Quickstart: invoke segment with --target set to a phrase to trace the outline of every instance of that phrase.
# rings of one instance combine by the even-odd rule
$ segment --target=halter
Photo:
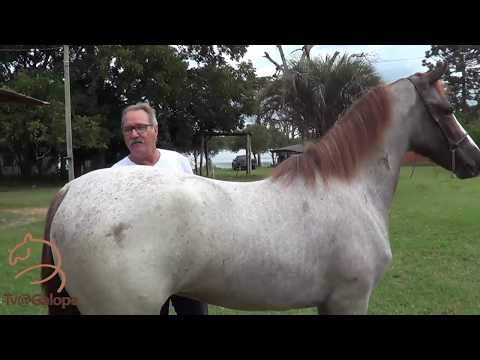
[[[446,116],[443,114],[439,114],[439,110],[432,106],[435,102],[433,99],[429,99],[428,89],[426,85],[430,86],[428,78],[422,78],[417,75],[413,75],[407,78],[414,86],[426,108],[428,113],[440,129],[442,133],[448,144],[449,150],[452,155],[452,172],[455,173],[455,153],[457,149],[468,137],[468,133],[463,134],[460,139],[456,140],[451,139],[449,135],[449,131],[445,128],[445,123],[440,120],[442,116]]]

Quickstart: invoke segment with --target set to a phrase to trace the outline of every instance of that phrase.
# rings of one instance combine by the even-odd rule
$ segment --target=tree
[[[189,69],[188,76],[187,99],[189,99],[185,112],[191,116],[191,125],[190,132],[196,141],[193,151],[196,160],[200,149],[199,135],[203,132],[231,132],[244,127],[245,116],[253,115],[256,111],[255,97],[256,91],[256,78],[254,69],[251,63],[240,63],[236,69],[229,65],[207,65],[195,68]]]
[[[270,135],[270,148],[272,149],[279,148],[298,143],[298,140],[291,138],[283,132],[278,129],[273,127],[268,127],[268,131]],[[272,161],[273,164],[275,162],[274,155],[275,154],[271,153]]]
[[[228,65],[218,66],[209,65],[202,67],[189,70],[189,85],[191,105],[189,107],[189,112],[195,118],[194,131],[231,131],[244,126],[244,116],[253,115],[255,110],[255,73],[252,65],[243,63],[239,69],[235,69]]]
[[[208,45],[158,46],[118,46],[102,47],[104,51],[110,52],[108,56],[111,62],[109,81],[116,97],[122,100],[121,107],[140,101],[148,101],[157,111],[160,129],[159,139],[163,147],[171,147],[188,153],[196,148],[195,135],[202,131],[228,131],[243,126],[242,117],[254,112],[254,102],[255,73],[251,63],[239,63],[236,68],[228,64],[225,58],[228,57],[232,60],[239,60],[246,50],[246,46]],[[194,61],[198,65],[189,68],[188,61]],[[121,143],[121,134],[117,134],[118,143]]]
[[[480,47],[477,45],[432,45],[430,50],[426,51],[425,58],[422,62],[422,64],[432,70],[438,61],[446,62],[448,65],[448,69],[443,78],[447,84],[449,89],[448,93],[450,100],[456,111],[460,112],[464,114],[464,120],[468,123],[478,108],[473,105],[478,105],[480,98]]]
[[[65,144],[65,124],[63,72],[63,52],[61,47],[43,46],[30,47],[26,46],[14,46],[18,51],[1,53],[4,66],[0,68],[0,76],[10,88],[48,101],[52,104],[44,108],[28,109],[20,109],[8,108],[2,109],[1,120],[13,132],[15,128],[18,134],[6,134],[5,147],[15,156],[23,174],[28,176],[35,166],[39,174],[43,173],[44,168],[56,163],[66,153]],[[93,46],[87,47],[76,46],[72,48],[71,84],[72,104],[72,125],[74,141],[76,173],[79,174],[78,168],[82,162],[82,152],[87,151],[94,152],[105,148],[108,138],[107,131],[102,130],[105,121],[98,111],[96,91],[90,91],[95,88],[88,79],[88,75],[94,81],[101,81],[102,77],[93,71],[91,66],[87,67],[81,73],[79,64],[86,64],[84,58],[89,54],[95,64],[96,59]],[[22,133],[27,130],[27,134]]]
[[[201,66],[206,64],[215,65],[224,65],[227,63],[225,57],[227,56],[232,61],[239,62],[246,52],[248,47],[247,45],[179,45],[178,47],[180,56],[184,59],[188,59],[194,61]]]
[[[192,140],[191,133],[191,117],[186,111],[189,102],[186,96],[187,72],[188,63],[180,58],[174,48],[166,45],[140,45],[130,46],[117,45],[113,46],[99,46],[99,52],[102,63],[108,65],[104,74],[108,74],[103,85],[104,89],[99,95],[110,105],[108,113],[108,130],[113,134],[110,145],[111,151],[125,156],[126,152],[120,128],[120,121],[121,111],[127,106],[140,102],[147,101],[156,111],[159,124],[159,140],[163,147],[174,148],[182,151],[191,147]]]
[[[65,152],[65,126],[63,96],[63,83],[57,74],[35,71],[21,70],[9,84],[16,90],[48,101],[52,104],[45,107],[35,108],[20,106],[5,106],[0,109],[0,122],[2,131],[0,135],[3,145],[15,158],[23,176],[30,176],[34,167],[39,176],[58,163],[59,159]],[[100,136],[96,136],[100,131],[99,122],[94,119],[87,119],[89,123],[88,136],[78,132],[75,141],[77,148],[85,147],[98,149],[103,148],[105,144]],[[85,129],[85,120],[75,116],[72,120],[72,127]]]
[[[247,45],[186,45],[178,47],[163,45],[127,46],[70,45],[70,72],[72,115],[72,127],[76,174],[81,175],[79,170],[87,159],[104,155],[108,164],[126,153],[120,128],[121,111],[125,107],[140,101],[148,101],[156,110],[160,128],[159,139],[163,147],[189,152],[195,149],[195,134],[203,130],[229,131],[244,127],[244,117],[255,113],[256,75],[251,63],[238,62],[246,51]],[[64,153],[64,128],[60,132],[48,126],[64,126],[63,95],[63,52],[61,46],[8,46],[22,51],[0,52],[0,80],[13,89],[34,95],[31,91],[36,85],[24,80],[24,86],[18,82],[24,72],[26,77],[43,76],[51,82],[47,88],[43,86],[37,96],[53,103],[44,110],[53,120],[47,127],[45,118],[31,126],[36,139],[22,138],[38,149],[45,147],[46,132],[60,135],[51,139],[57,141],[58,155]],[[4,149],[7,142],[4,137],[0,141]],[[37,119],[41,109],[35,109],[28,113],[37,112]],[[34,140],[38,143],[41,139],[42,146],[34,145]],[[190,67],[192,60],[199,66]],[[0,121],[6,122],[5,113]],[[51,149],[49,154],[55,155]]]
[[[346,54],[340,56],[336,53],[333,55],[311,60],[304,54],[301,59],[291,60],[287,68],[284,64],[282,75],[274,78],[264,86],[259,97],[260,103],[260,121],[275,126],[278,121],[282,123],[281,127],[286,128],[290,127],[303,139],[316,138],[322,136],[337,120],[340,114],[345,111],[348,107],[368,89],[380,83],[381,79],[366,57]]]
[[[294,140],[290,138],[283,132],[278,129],[273,127],[272,127],[267,128],[267,129],[270,135],[270,148],[278,148],[290,145],[294,143]]]
[[[265,152],[271,148],[271,136],[269,131],[264,125],[258,124],[249,124],[242,132],[251,134],[251,149],[254,156],[256,162],[259,167],[261,166],[261,153]],[[231,139],[229,143],[229,148],[232,152],[236,152],[246,147],[246,140],[244,136],[236,136]]]
[[[252,134],[251,145],[253,154],[256,160],[258,166],[260,167],[262,166],[261,159],[261,154],[265,152],[270,149],[271,145],[271,140],[270,133],[267,128],[263,125],[259,124],[256,124],[247,126],[246,131],[248,131]]]
[[[33,70],[41,72],[55,72],[59,73],[59,69],[63,71],[62,62],[63,56],[60,45],[0,45],[0,59],[0,83],[6,84],[15,79],[16,76],[20,71]]]

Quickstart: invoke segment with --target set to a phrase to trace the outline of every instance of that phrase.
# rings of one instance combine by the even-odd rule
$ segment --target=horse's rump
[[[44,240],[50,241],[50,232],[53,219],[60,205],[68,192],[68,188],[64,188],[55,194],[55,195],[49,207],[46,218],[46,222],[44,232]],[[50,280],[42,284],[44,292],[47,297],[59,297],[66,298],[70,296],[64,287],[59,294],[56,290],[60,288],[61,282],[59,274],[57,274]],[[78,308],[74,305],[71,304],[62,306],[62,304],[56,305],[54,303],[48,304],[48,315],[80,315]],[[43,243],[42,254],[42,264],[54,265],[54,260],[51,247]],[[41,278],[45,279],[51,275],[54,271],[54,269],[49,267],[41,267]]]

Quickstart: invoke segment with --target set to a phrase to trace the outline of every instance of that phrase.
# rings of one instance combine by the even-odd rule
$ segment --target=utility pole
[[[66,164],[68,168],[69,181],[72,181],[74,178],[74,163],[72,142],[71,119],[71,113],[70,90],[69,63],[69,46],[64,44],[64,67],[65,89],[65,110],[66,132],[67,155],[66,160],[67,160]]]

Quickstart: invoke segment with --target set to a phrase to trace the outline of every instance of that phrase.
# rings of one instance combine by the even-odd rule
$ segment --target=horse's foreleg
[[[324,304],[317,306],[318,314],[344,315],[366,315],[368,311],[369,300],[371,293],[371,287],[366,285],[356,284],[350,284],[343,286],[337,287],[330,295]]]
[[[319,315],[326,315],[328,314],[327,307],[325,303],[321,303],[323,304],[317,305],[317,311]]]
[[[319,315],[366,315],[368,311],[368,307],[369,299],[367,298],[351,301],[330,302],[325,305],[317,306],[317,310]]]

